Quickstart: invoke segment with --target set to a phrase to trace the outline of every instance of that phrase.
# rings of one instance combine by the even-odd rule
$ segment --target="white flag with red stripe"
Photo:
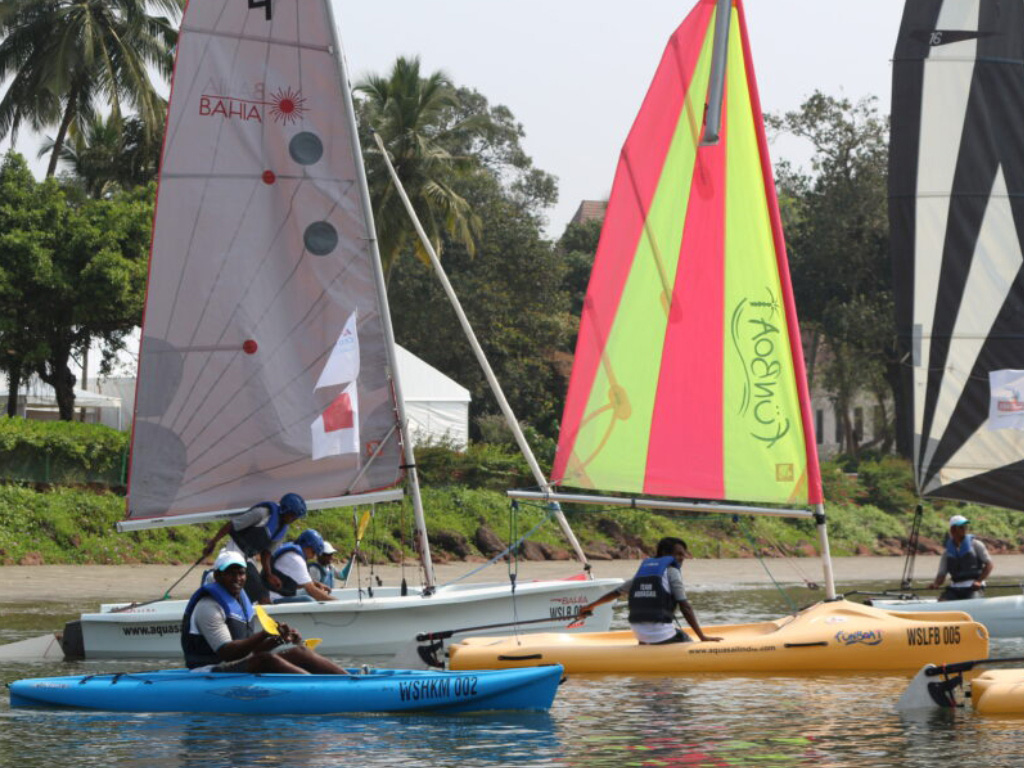
[[[358,453],[360,444],[359,431],[357,386],[354,380],[338,395],[318,418],[311,424],[312,442],[312,456],[313,460],[350,453]]]

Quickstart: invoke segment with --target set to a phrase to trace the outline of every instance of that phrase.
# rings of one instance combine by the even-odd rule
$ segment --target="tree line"
[[[9,153],[0,168],[0,368],[7,373],[12,389],[33,372],[55,388],[62,419],[74,416],[74,365],[97,338],[109,363],[141,320],[153,201],[166,106],[149,77],[169,74],[182,0],[7,0],[0,9],[0,79],[8,83],[0,105],[0,139],[24,127],[57,132],[40,147],[49,158],[47,178],[36,182],[23,158]],[[600,230],[599,221],[569,226],[554,243],[544,234],[546,212],[558,198],[557,179],[535,166],[523,147],[524,128],[510,111],[441,72],[423,73],[416,58],[399,58],[388,73],[369,75],[355,85],[355,105],[397,341],[471,390],[475,433],[496,437],[492,415],[498,412],[386,171],[370,130],[378,132],[518,416],[550,441],[557,433],[580,313]],[[870,392],[888,415],[898,398],[886,212],[887,121],[871,100],[855,103],[815,93],[795,112],[768,118],[770,128],[810,140],[813,156],[809,170],[778,162],[777,175],[798,310],[808,341],[808,375],[829,390],[844,424],[847,451],[858,450],[850,413],[856,393]],[[878,449],[887,450],[896,432],[890,430]]]

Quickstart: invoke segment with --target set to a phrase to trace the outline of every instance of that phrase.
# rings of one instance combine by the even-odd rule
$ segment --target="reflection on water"
[[[10,709],[5,696],[0,697],[0,768],[40,765],[169,768],[238,768],[271,765],[304,768],[402,766],[563,766],[594,768],[632,766],[904,766],[930,768],[943,763],[984,768],[1020,765],[1024,744],[1024,719],[983,718],[968,711],[899,715],[892,706],[909,681],[905,676],[641,676],[575,675],[565,682],[550,713],[452,716],[355,716],[260,718],[231,716],[94,714]],[[775,618],[788,612],[789,602],[774,590],[752,589],[709,591],[697,587],[690,596],[703,623],[733,623]],[[37,634],[92,606],[58,606],[29,610],[0,605],[0,638],[8,642]],[[0,680],[33,676],[128,671],[174,664],[107,662],[31,663],[0,662]],[[1024,655],[1024,640],[993,641],[993,656]],[[814,601],[821,593],[794,589],[790,599],[801,606]],[[626,626],[622,608],[616,612],[615,626]]]

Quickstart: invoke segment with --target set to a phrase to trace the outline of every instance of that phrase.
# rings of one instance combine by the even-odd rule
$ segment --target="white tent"
[[[465,448],[469,438],[469,404],[471,400],[470,392],[456,382],[401,346],[396,346],[396,362],[402,384],[410,430],[415,443],[444,441],[457,448]]]
[[[58,408],[54,389],[40,380],[36,375],[20,385],[17,395],[18,402],[17,413],[25,418],[48,419],[58,419]],[[74,389],[76,411],[83,409],[88,412],[80,420],[101,423],[114,428],[121,428],[120,414],[122,402],[120,398],[77,389]],[[7,379],[0,374],[0,407],[5,413],[10,394]]]

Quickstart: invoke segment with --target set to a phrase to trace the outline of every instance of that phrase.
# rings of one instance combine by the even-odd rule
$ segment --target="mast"
[[[374,132],[374,138],[405,208],[428,255],[435,272],[454,310],[464,332],[512,433],[531,470],[535,481],[545,494],[551,494],[551,488],[510,406],[455,292],[419,219],[392,164],[386,148],[379,134]],[[549,509],[554,515],[565,537],[572,547],[577,557],[589,572],[590,566],[584,552],[557,501],[548,501]]]
[[[435,580],[412,441],[410,436],[401,383],[395,355],[395,341],[382,266],[380,258],[372,209],[358,136],[350,85],[331,3],[324,2],[335,50],[354,155],[356,159],[355,168],[360,188],[360,197],[368,227],[366,235],[373,253],[373,267],[375,288],[381,308],[389,364],[403,448],[410,495],[412,499],[419,554],[424,574],[424,587],[432,592]]]

